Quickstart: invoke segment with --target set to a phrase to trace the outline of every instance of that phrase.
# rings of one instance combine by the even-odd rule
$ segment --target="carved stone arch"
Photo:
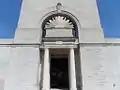
[[[40,27],[42,32],[41,35],[42,38],[44,36],[44,32],[42,31],[44,31],[43,26],[44,28],[44,23],[45,23],[47,19],[54,15],[58,15],[56,14],[61,15],[65,15],[71,18],[76,26],[76,35],[75,35],[80,41],[80,36],[79,38],[80,34],[80,29],[81,27],[78,17],[77,17],[72,13],[70,12],[73,11],[65,7],[62,7],[60,11],[59,9],[59,13],[58,10],[54,9],[57,7],[51,7],[51,9],[47,10],[46,11],[46,12],[40,21],[40,26],[42,27]]]

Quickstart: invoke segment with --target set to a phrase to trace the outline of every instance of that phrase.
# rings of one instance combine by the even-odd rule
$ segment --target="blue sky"
[[[16,28],[19,16],[21,3],[21,0],[0,0],[0,38],[13,38],[14,37],[14,33]]]
[[[120,0],[99,0],[98,5],[100,17],[102,26],[104,30],[104,33],[105,37],[116,38],[120,38]],[[0,38],[13,38],[14,36],[15,31],[18,21],[20,11],[21,1],[23,0],[0,0]]]
[[[120,38],[120,0],[99,0],[98,4],[100,17],[102,26],[104,30],[104,33],[105,37],[118,38]]]

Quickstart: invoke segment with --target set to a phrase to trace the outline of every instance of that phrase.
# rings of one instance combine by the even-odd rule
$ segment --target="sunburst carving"
[[[67,19],[66,17],[62,16],[54,16],[56,17],[52,17],[52,19],[48,20],[45,25],[45,29],[56,28],[64,28],[73,29],[74,27],[73,23],[69,20],[71,19]]]

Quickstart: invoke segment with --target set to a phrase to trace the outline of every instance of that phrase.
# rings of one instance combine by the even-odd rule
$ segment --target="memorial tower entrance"
[[[42,36],[42,40],[44,51],[44,55],[43,80],[43,90],[53,89],[68,90],[77,90],[76,83],[76,77],[75,60],[75,56],[74,49],[77,48],[78,40],[78,28],[76,20],[73,18],[76,18],[69,13],[69,12],[61,10],[62,6],[61,2],[60,4],[59,2],[56,7],[56,11],[50,12],[46,18],[44,20],[42,24],[42,29],[43,31]]]

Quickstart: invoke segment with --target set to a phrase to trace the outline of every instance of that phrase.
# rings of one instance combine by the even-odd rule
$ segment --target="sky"
[[[100,18],[102,27],[104,31],[104,36],[107,38],[120,38],[120,0],[98,0],[98,6]],[[0,38],[14,38],[14,36],[17,25],[20,13],[21,6],[22,0],[0,0]]]
[[[107,37],[110,38],[120,38],[120,0],[98,0],[98,5],[100,17],[102,27],[104,31],[104,35],[107,39]]]

